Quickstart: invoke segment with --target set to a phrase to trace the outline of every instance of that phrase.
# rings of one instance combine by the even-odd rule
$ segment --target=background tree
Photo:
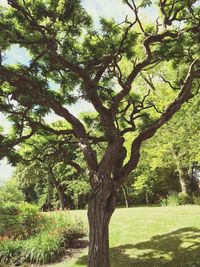
[[[193,162],[198,162],[199,160],[199,126],[200,113],[199,112],[199,96],[196,96],[191,102],[184,105],[180,111],[176,113],[172,120],[162,127],[154,137],[149,143],[150,144],[149,149],[147,145],[146,154],[147,156],[145,162],[147,164],[148,158],[152,158],[149,162],[149,169],[155,170],[157,168],[165,168],[170,167],[170,169],[174,169],[178,173],[180,186],[180,191],[184,193],[190,193],[195,190],[191,175],[190,175]]]
[[[74,208],[83,207],[86,205],[88,190],[88,182],[86,179],[84,162],[77,143],[72,137],[56,135],[58,132],[67,127],[63,122],[57,122],[52,125],[52,129],[56,132],[46,136],[44,132],[39,133],[25,142],[25,143],[21,145],[18,154],[20,161],[17,170],[17,174],[22,185],[23,189],[32,187],[36,193],[40,206],[43,206],[43,209],[50,209],[54,206],[53,202],[57,199],[56,195],[57,195],[60,203],[59,205],[61,209],[67,208]],[[82,197],[82,203],[78,200]],[[79,187],[77,184],[77,179],[79,183]]]
[[[87,164],[91,188],[90,200],[88,206],[88,214],[90,233],[90,240],[88,265],[92,267],[109,266],[109,257],[108,252],[109,246],[108,225],[115,208],[116,192],[139,162],[141,145],[146,140],[151,138],[161,126],[165,124],[180,109],[182,104],[190,99],[197,93],[198,81],[200,77],[199,54],[199,23],[200,19],[198,1],[158,1],[157,5],[160,11],[159,19],[148,25],[144,24],[140,15],[140,9],[152,4],[150,0],[137,2],[127,0],[123,1],[131,10],[134,15],[130,18],[126,17],[122,23],[118,24],[113,20],[101,19],[101,30],[95,29],[90,18],[78,0],[72,1],[50,1],[8,0],[9,10],[1,10],[0,35],[0,44],[2,52],[12,45],[17,44],[27,49],[31,57],[29,64],[7,65],[1,60],[0,74],[1,94],[1,111],[10,116],[16,131],[16,137],[22,137],[26,132],[28,136],[40,128],[46,128],[43,118],[48,112],[52,111],[67,121],[71,127],[59,134],[72,135],[77,139]],[[75,102],[80,97],[92,104],[96,111],[95,126],[101,128],[102,136],[95,136],[93,123],[89,129],[84,126],[83,121],[77,118],[71,113],[66,105]],[[161,83],[166,93],[173,90],[170,85],[177,88],[176,94],[172,94],[168,101],[159,110],[156,102],[152,102],[151,96],[156,87],[154,81]],[[144,83],[143,87],[137,85],[140,81],[140,77],[151,73],[155,66],[164,64],[170,62],[176,75],[173,80],[169,77],[155,68],[153,84],[148,78]],[[126,134],[132,132],[132,142],[129,156],[125,147]],[[101,141],[105,141],[105,148],[102,157],[97,155],[96,144]],[[50,79],[58,84],[59,89],[50,88]],[[11,139],[5,137],[4,143],[6,152],[10,152],[6,147],[6,141]],[[156,115],[150,111],[157,110]],[[160,76],[165,76],[163,81]]]
[[[7,202],[9,202],[20,203],[20,202],[25,200],[22,191],[20,189],[20,185],[16,178],[17,177],[12,177],[12,179],[11,179],[5,183],[6,184],[0,186],[0,205],[2,205]]]

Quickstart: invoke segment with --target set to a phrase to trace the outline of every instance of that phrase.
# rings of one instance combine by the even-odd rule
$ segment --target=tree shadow
[[[150,240],[139,243],[126,244],[121,246],[115,247],[110,249],[110,253],[111,267],[177,267],[200,267],[200,229],[196,228],[189,227],[185,227],[162,235],[153,236]],[[87,262],[87,256],[81,256],[76,263],[80,265],[86,266]]]

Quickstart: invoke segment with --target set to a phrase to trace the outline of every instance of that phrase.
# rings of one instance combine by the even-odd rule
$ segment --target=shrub
[[[192,202],[192,198],[186,193],[184,193],[182,192],[178,194],[178,203],[181,205],[191,204]]]
[[[0,208],[0,239],[5,239],[3,238],[7,237],[11,239],[23,239],[40,232],[42,229],[45,222],[45,217],[40,214],[37,207],[30,204],[24,203],[18,204],[16,205],[12,203],[6,203],[5,205]]]
[[[38,207],[27,203],[22,203],[18,205],[19,210],[18,221],[19,225],[21,228],[21,238],[26,238],[30,236],[34,235],[41,232],[45,227],[46,221],[46,217],[40,213],[39,214]]]
[[[194,194],[193,199],[193,203],[196,205],[200,205],[200,196],[195,196]]]
[[[2,265],[9,264],[9,266],[21,264],[23,262],[21,253],[23,248],[23,245],[21,241],[5,240],[4,241],[0,241],[0,263],[4,264]]]
[[[69,214],[66,212],[56,211],[58,212],[53,212],[48,215],[49,217],[49,221],[50,223],[47,230],[55,235],[61,236],[60,237],[64,243],[65,248],[66,247],[70,247],[73,243],[76,240],[85,236],[86,231],[84,228],[83,222],[77,219],[74,220],[70,219]]]
[[[161,206],[167,206],[167,198],[162,198],[160,201]]]
[[[30,235],[28,239],[22,240],[6,240],[0,241],[0,263],[4,264],[15,265],[23,264],[25,262],[40,264],[43,264],[55,261],[60,256],[64,253],[66,249],[72,246],[77,239],[83,237],[85,233],[82,221],[70,219],[68,212],[54,212],[45,214],[45,222],[41,231],[35,235]],[[26,214],[32,214],[32,209],[29,213],[25,207],[26,212],[22,212],[24,218],[30,217]],[[23,221],[27,228],[27,223],[30,221],[24,220]],[[33,225],[31,220],[30,224],[37,227],[37,224]],[[8,237],[3,237],[5,239]]]
[[[178,193],[174,191],[170,191],[168,194],[167,198],[161,200],[161,205],[164,206],[178,206],[179,204],[178,197]]]
[[[53,235],[47,232],[43,232],[45,233],[40,234],[26,242],[26,246],[25,253],[27,256],[27,261],[31,263],[42,264],[55,261],[58,257],[62,255],[64,251],[64,248],[62,244],[62,240],[60,236],[56,235]]]

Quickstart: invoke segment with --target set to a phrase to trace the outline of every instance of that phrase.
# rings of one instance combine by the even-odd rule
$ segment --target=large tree
[[[100,22],[101,28],[95,29],[89,16],[83,8],[79,0],[40,0],[36,1],[26,0],[7,0],[10,8],[0,10],[0,46],[2,51],[0,65],[1,100],[0,105],[1,111],[8,115],[15,129],[14,135],[10,137],[1,136],[4,151],[12,158],[14,141],[19,142],[41,128],[51,131],[44,123],[44,115],[52,111],[69,123],[71,127],[58,133],[65,135],[73,135],[78,141],[88,167],[88,174],[90,179],[91,191],[88,207],[88,216],[90,232],[89,236],[90,240],[88,266],[93,267],[109,267],[109,236],[108,231],[110,219],[115,209],[116,190],[122,185],[132,170],[136,168],[140,157],[140,149],[143,142],[148,139],[179,110],[182,104],[187,101],[197,92],[200,75],[199,53],[200,25],[200,11],[197,0],[164,0],[156,1],[159,12],[159,18],[148,24],[143,23],[141,9],[151,5],[151,1],[144,1],[124,0],[123,3],[129,7],[132,15],[126,17],[120,24],[111,19],[107,20],[102,18]],[[76,102],[80,98],[91,103],[96,111],[96,117],[91,119],[90,127],[85,127],[83,121],[74,116],[69,110],[67,104]],[[29,64],[6,65],[3,59],[3,51],[16,44],[26,49],[31,57]],[[164,98],[170,92],[171,97],[161,105],[157,106],[156,98],[151,97],[157,89],[158,85],[158,96]],[[128,133],[132,133],[131,152],[127,154],[127,150],[124,144]],[[95,147],[99,142],[103,142],[104,153],[99,156]],[[167,76],[168,72],[162,66],[169,66],[173,69],[175,76]],[[52,79],[57,85],[55,89],[49,84]],[[95,135],[95,127],[101,134]]]

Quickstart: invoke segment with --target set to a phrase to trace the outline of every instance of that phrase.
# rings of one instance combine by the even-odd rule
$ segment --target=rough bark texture
[[[109,256],[109,225],[110,219],[115,209],[115,196],[111,194],[108,198],[102,199],[104,198],[97,198],[93,199],[89,202],[88,209],[88,216],[90,233],[89,234],[89,240],[90,240],[89,244],[88,267],[110,267]]]

